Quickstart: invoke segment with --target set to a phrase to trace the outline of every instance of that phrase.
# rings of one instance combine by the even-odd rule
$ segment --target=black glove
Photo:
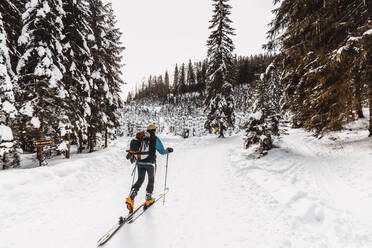
[[[168,153],[172,153],[173,152],[173,148],[167,148]]]
[[[131,159],[132,155],[132,153],[128,152],[126,156],[127,161],[128,160]]]

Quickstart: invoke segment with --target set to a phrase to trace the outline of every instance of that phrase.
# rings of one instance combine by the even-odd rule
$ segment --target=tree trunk
[[[66,156],[66,159],[70,159],[71,147],[71,134],[69,133],[67,133],[67,141],[68,141],[66,154],[65,158]]]
[[[38,145],[40,146],[37,146],[37,158],[39,161],[39,166],[43,166],[46,165],[46,157],[44,153],[44,150],[42,145]],[[39,129],[39,133],[37,139],[38,137],[38,141],[40,141],[44,140],[44,136],[42,131],[43,130]]]
[[[78,135],[79,141],[78,153],[82,153],[83,149],[83,138],[82,131],[79,131]]]
[[[366,77],[366,82],[368,86],[368,93],[369,111],[369,137],[372,137],[372,60],[371,55],[369,59],[367,59],[367,63],[366,70],[367,70]],[[371,48],[370,50],[372,50]]]
[[[361,88],[361,84],[362,86],[361,80],[360,73],[359,71],[355,71],[354,76],[355,74],[354,83],[355,90],[354,95],[354,110],[356,111],[358,118],[364,118],[363,112],[362,109],[362,105]]]
[[[366,52],[366,82],[368,86],[368,91],[369,111],[369,137],[372,137],[372,34],[368,34],[370,35],[365,35],[363,39],[363,46]],[[368,16],[372,16],[372,5],[371,1],[366,1],[363,3],[368,5],[367,6]]]
[[[368,64],[370,65],[367,65],[367,77],[368,89],[369,107],[369,137],[372,137],[372,64]]]
[[[217,138],[225,138],[224,133],[224,129],[223,125],[220,125],[219,130],[219,137]]]
[[[105,143],[104,147],[107,148],[108,146],[108,131],[106,126],[105,135]]]
[[[95,135],[92,127],[90,127],[89,130],[89,150],[90,148],[89,152],[91,152],[89,153],[94,152],[95,142],[94,143],[95,139]]]

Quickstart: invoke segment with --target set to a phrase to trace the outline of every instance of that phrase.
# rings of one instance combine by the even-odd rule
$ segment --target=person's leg
[[[133,186],[131,190],[131,196],[133,200],[142,185],[144,181],[146,172],[146,168],[142,166],[137,166],[138,170],[138,177],[136,182]]]
[[[147,193],[151,195],[153,193],[154,185],[154,175],[155,171],[154,166],[147,166],[146,169],[148,177],[148,182],[146,190]]]

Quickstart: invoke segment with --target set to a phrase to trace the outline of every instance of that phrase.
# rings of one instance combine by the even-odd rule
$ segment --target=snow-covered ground
[[[137,248],[192,247],[253,247],[257,248],[290,247],[334,248],[345,247],[372,247],[372,140],[367,138],[367,131],[357,129],[362,123],[357,123],[348,130],[327,136],[320,140],[299,129],[289,129],[287,135],[283,135],[276,148],[260,160],[254,160],[249,151],[242,149],[242,135],[222,139],[208,137],[185,139],[170,137],[161,137],[166,147],[174,147],[175,151],[169,158],[168,184],[170,191],[166,197],[166,204],[158,203],[133,224],[125,226],[105,247],[110,248],[133,247]],[[124,201],[130,189],[132,166],[124,157],[128,139],[118,139],[109,149],[90,154],[74,155],[71,160],[55,159],[47,167],[0,171],[0,248],[77,248],[96,247],[96,241],[113,225],[119,215],[126,213]],[[164,185],[164,177],[166,156],[158,155],[158,166],[155,191],[160,193]],[[145,184],[143,186],[136,202],[143,201]]]

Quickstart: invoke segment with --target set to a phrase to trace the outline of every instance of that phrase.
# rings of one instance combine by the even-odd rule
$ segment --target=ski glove
[[[172,153],[173,152],[173,148],[167,148],[168,153]]]

